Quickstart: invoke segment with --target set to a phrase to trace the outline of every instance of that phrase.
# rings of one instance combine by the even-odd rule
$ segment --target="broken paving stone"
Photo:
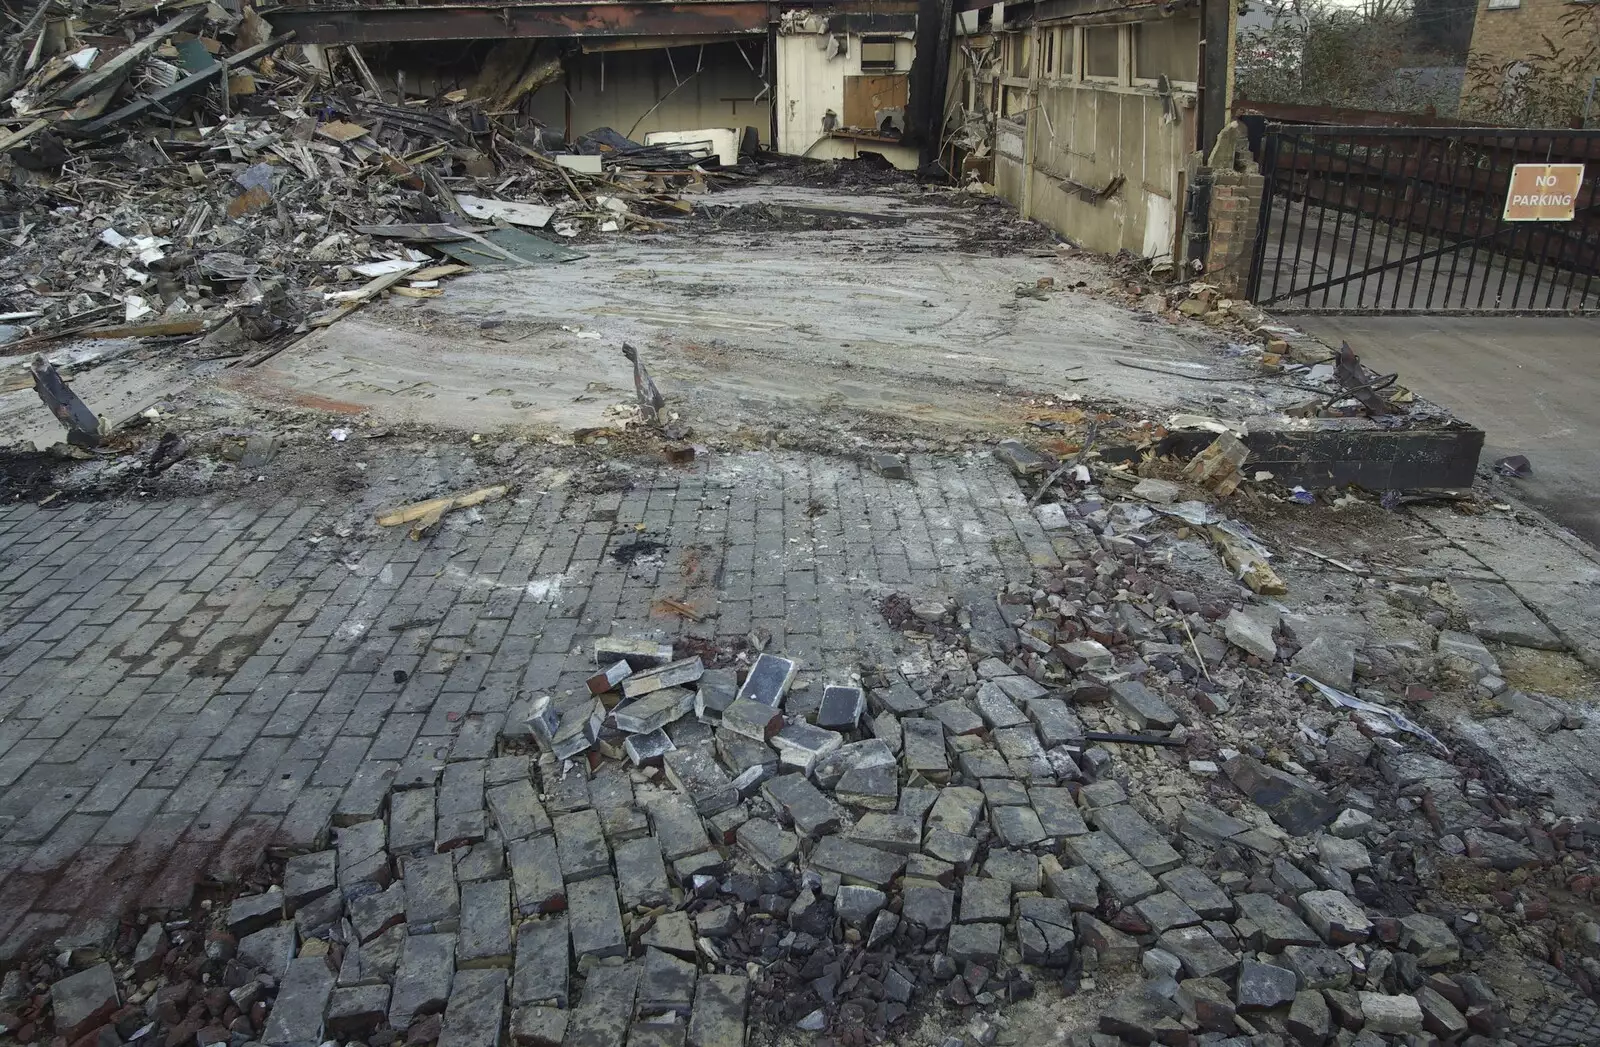
[[[900,916],[911,923],[933,933],[941,932],[951,925],[955,902],[955,892],[944,887],[918,883],[905,886],[902,890],[902,906]]]
[[[1281,962],[1296,974],[1298,985],[1302,988],[1325,989],[1341,989],[1349,986],[1353,972],[1350,964],[1340,953],[1330,948],[1315,946],[1292,945],[1285,948],[1281,955]]]
[[[121,1003],[113,973],[109,964],[101,963],[54,982],[49,990],[56,1033],[72,1042],[107,1021]]]
[[[964,870],[970,866],[977,850],[977,841],[970,836],[958,835],[941,828],[936,827],[926,830],[923,842],[923,850],[930,856]]]
[[[858,728],[865,709],[865,695],[860,687],[835,685],[825,687],[818,713],[817,723],[820,728],[836,731],[853,731]]]
[[[1196,925],[1202,923],[1202,917],[1172,891],[1163,891],[1137,902],[1133,909],[1150,925],[1153,932],[1159,935],[1171,929]],[[1201,977],[1205,975],[1191,975]]]
[[[486,790],[485,799],[503,840],[509,842],[551,832],[552,824],[547,813],[540,803],[529,781],[521,780],[495,786]]]
[[[633,673],[632,667],[624,660],[619,660],[608,667],[588,678],[587,685],[591,694],[597,696],[613,691],[626,679]]]
[[[1332,1032],[1333,1027],[1331,1009],[1320,991],[1302,990],[1296,994],[1287,1019],[1287,1028],[1292,1038],[1304,1047],[1322,1047]]]
[[[228,931],[237,938],[241,938],[278,923],[283,917],[284,895],[279,887],[275,886],[260,894],[245,896],[235,899],[229,907],[227,918]]]
[[[1135,939],[1107,925],[1086,912],[1078,912],[1075,917],[1075,924],[1079,939],[1084,946],[1095,949],[1101,967],[1111,968],[1137,965],[1142,950]]]
[[[1475,680],[1484,675],[1501,676],[1500,669],[1494,657],[1474,635],[1448,630],[1441,630],[1436,645],[1436,652],[1439,660],[1446,668]]]
[[[1029,448],[1016,439],[1006,439],[999,442],[993,451],[994,457],[1013,471],[1016,475],[1024,477],[1043,474],[1056,467],[1056,459]]]
[[[1080,673],[1108,672],[1115,669],[1115,657],[1108,648],[1095,640],[1077,640],[1060,646],[1059,650],[1068,667]]]
[[[780,708],[797,672],[797,662],[771,654],[763,653],[757,657],[737,695],[738,699],[754,701],[774,709]]]
[[[1182,856],[1170,846],[1165,837],[1128,804],[1118,804],[1095,811],[1093,815],[1097,828],[1121,846],[1133,859],[1150,872],[1157,874],[1176,868],[1182,864]]]
[[[500,1047],[507,972],[499,968],[457,970],[444,1016],[438,1047]]]
[[[681,911],[663,913],[656,918],[654,924],[638,939],[643,947],[660,949],[684,959],[693,960],[696,956],[695,932],[690,922],[689,914]]]
[[[710,844],[703,821],[688,800],[675,792],[653,797],[648,805],[653,834],[660,845],[666,862],[674,862],[688,855],[704,851]]]
[[[455,936],[450,934],[422,934],[405,937],[392,991],[389,1012],[390,1028],[401,1029],[408,1028],[415,1017],[444,1012],[455,972]]]
[[[852,924],[862,925],[884,907],[887,902],[887,896],[881,891],[871,887],[852,885],[842,885],[835,894],[834,904],[836,913],[843,919]]]
[[[947,781],[949,777],[949,765],[944,739],[944,726],[936,720],[920,718],[907,718],[901,722],[903,737],[902,763],[909,774],[921,776],[930,782],[937,784]]]
[[[1111,683],[1110,690],[1112,701],[1143,730],[1169,731],[1178,726],[1180,720],[1176,712],[1166,703],[1141,683],[1129,679]]]
[[[561,1047],[565,1040],[568,1020],[568,1011],[551,1007],[533,1006],[519,1008],[514,1006],[510,1022],[510,1034],[513,1047]]]
[[[1361,991],[1359,997],[1368,1030],[1381,1034],[1397,1035],[1416,1034],[1422,1031],[1422,1008],[1413,996],[1390,996],[1373,992]]]
[[[1240,919],[1248,920],[1255,926],[1257,942],[1251,943],[1263,951],[1276,953],[1291,945],[1319,946],[1323,941],[1306,923],[1270,895],[1258,893],[1247,893],[1234,896]]]
[[[1338,815],[1339,807],[1318,789],[1303,780],[1244,754],[1239,754],[1226,762],[1225,769],[1233,783],[1271,816],[1276,823],[1292,836],[1304,836],[1330,822]]]
[[[993,965],[1000,956],[1004,940],[1004,929],[999,923],[958,923],[949,928],[946,945],[946,955],[957,964],[976,963],[986,965]]]
[[[597,876],[570,885],[568,889],[568,920],[575,959],[580,963],[587,957],[597,959],[625,955],[626,941],[623,933],[615,883],[610,876]]]
[[[362,985],[335,988],[328,1002],[325,1024],[325,1036],[341,1040],[367,1039],[386,1021],[390,991],[388,985]]]
[[[1011,919],[1013,886],[1009,881],[987,877],[968,876],[962,880],[960,914],[961,922],[987,922],[1006,923]]]
[[[1204,920],[1231,920],[1234,914],[1234,904],[1229,895],[1201,870],[1188,864],[1162,874],[1158,878],[1160,885],[1170,891]]]
[[[338,879],[340,888],[347,892],[357,884],[368,882],[387,883],[390,875],[386,824],[381,820],[372,820],[336,830],[336,840]],[[430,844],[432,827],[430,822]]]
[[[261,1037],[261,1042],[272,1047],[299,1047],[323,1042],[325,1008],[335,986],[335,977],[321,956],[308,956],[293,960],[280,982],[278,995],[271,1010]]]
[[[568,1002],[569,932],[566,916],[559,914],[548,917],[528,920],[519,924],[516,931],[516,958],[510,998],[513,1006],[544,1005],[566,1008]]]
[[[567,1037],[563,1047],[615,1047],[627,1040],[627,1031],[635,1009],[634,1002],[642,965],[628,964],[621,966],[597,965],[589,971],[581,1000],[570,1013]]]
[[[1036,698],[1025,703],[1025,711],[1037,730],[1044,748],[1051,749],[1064,744],[1081,743],[1084,733],[1083,725],[1063,700],[1054,698]]]
[[[697,970],[694,964],[658,949],[647,949],[642,973],[638,988],[638,1010],[641,1015],[674,1014],[687,1017],[693,1004]]]
[[[385,890],[371,892],[355,898],[349,903],[349,914],[352,928],[359,943],[365,944],[388,930],[405,922],[405,885],[403,881],[397,881]]]
[[[598,814],[590,808],[557,816],[553,822],[562,875],[569,886],[574,882],[606,874],[610,869],[610,853],[605,841]]]
[[[614,849],[615,865],[620,899],[625,910],[639,907],[652,908],[667,904],[672,896],[659,844],[653,837],[642,837],[618,843]]]
[[[1226,638],[1233,645],[1270,663],[1275,660],[1277,650],[1271,623],[1241,610],[1233,610],[1222,622]]]
[[[1429,914],[1415,913],[1400,919],[1401,931],[1400,946],[1407,952],[1415,956],[1419,967],[1439,967],[1455,962],[1460,956],[1460,942],[1443,920]]]
[[[292,914],[298,908],[333,891],[337,885],[336,866],[337,853],[331,849],[307,854],[297,855],[288,859],[284,869],[283,898],[287,912]]]
[[[722,727],[736,734],[765,744],[783,728],[783,717],[776,707],[741,697],[729,705],[722,715]]]
[[[704,974],[699,978],[692,1010],[686,1036],[691,1047],[743,1047],[745,1040],[745,1026],[749,981],[743,974],[733,975]]]
[[[507,859],[511,871],[516,909],[523,917],[559,911],[566,907],[566,894],[557,844],[554,836],[541,836],[510,843],[507,848]]]
[[[798,768],[802,774],[809,774],[819,759],[839,749],[844,741],[838,732],[824,729],[804,722],[787,725],[771,738],[769,743],[779,754],[782,765]]]
[[[611,713],[611,719],[619,731],[635,735],[647,735],[659,730],[689,714],[694,707],[695,693],[687,689],[673,686],[645,692],[643,696],[615,708]]]
[[[454,860],[450,854],[435,854],[407,859],[403,865],[407,923],[413,933],[453,932],[459,928],[460,906],[457,884],[454,877]]]
[[[907,717],[925,710],[929,705],[904,679],[896,675],[888,686],[871,690],[868,696],[869,705],[878,713],[887,712],[899,717]]]
[[[1528,607],[1512,589],[1503,583],[1452,579],[1449,583],[1464,611],[1472,633],[1482,639],[1530,648],[1557,651],[1565,649],[1563,643]]]
[[[850,838],[873,847],[908,855],[917,851],[922,841],[922,832],[920,822],[912,817],[893,813],[873,811],[868,813],[859,819],[849,834]]]
[[[1178,994],[1175,999],[1187,1017],[1195,1021],[1202,1031],[1230,1034],[1236,1030],[1236,1010],[1228,984],[1221,979],[1206,978],[1202,979],[1188,979],[1180,982]]]
[[[1318,855],[1327,866],[1354,875],[1372,870],[1372,860],[1366,847],[1358,841],[1334,836],[1323,836],[1318,841]]]
[[[736,829],[735,837],[738,847],[747,854],[763,869],[772,870],[783,867],[794,859],[798,851],[798,838],[796,834],[785,830],[776,824],[765,819],[752,819]]]
[[[668,780],[688,797],[703,816],[715,815],[736,805],[740,795],[731,780],[713,755],[709,746],[698,746],[693,748],[680,748],[666,754],[664,766]]]
[[[1415,997],[1422,1011],[1424,1028],[1448,1043],[1456,1041],[1468,1033],[1469,1025],[1467,1018],[1453,1003],[1432,987],[1424,986],[1416,992]]]
[[[622,681],[620,687],[624,697],[631,700],[669,688],[678,688],[698,680],[705,671],[701,658],[697,655],[660,666],[637,671]],[[693,698],[692,693],[686,692],[688,703],[679,715],[686,715],[692,706]],[[658,723],[653,726],[642,728],[634,733],[647,733],[665,724]],[[618,722],[619,729],[629,730]]]
[[[1099,1032],[1116,1041],[1139,1043],[1149,1043],[1156,1037],[1155,1029],[1166,1020],[1177,1017],[1182,1011],[1178,1004],[1151,985],[1145,984],[1128,989],[1100,1011],[1097,1028]]]
[[[773,805],[788,814],[798,832],[813,838],[836,831],[840,823],[838,811],[830,801],[801,774],[788,774],[771,779],[762,786],[762,792]]]
[[[1235,992],[1235,1001],[1240,1010],[1268,1010],[1291,1003],[1297,991],[1297,979],[1294,972],[1282,967],[1261,963],[1246,957],[1240,966]]]
[[[926,823],[929,828],[940,828],[958,836],[971,836],[984,810],[985,800],[982,791],[970,787],[958,786],[942,789],[927,816]]]
[[[995,730],[1019,726],[1029,722],[1026,717],[1002,688],[994,680],[979,685],[976,700],[981,721],[979,727],[984,723]],[[953,734],[971,733],[958,728],[947,719],[940,717],[939,709],[953,705],[966,709],[957,702],[948,702],[934,708],[933,715],[942,719]]]
[[[856,767],[840,778],[834,790],[836,799],[847,805],[882,811],[894,810],[898,802],[898,775],[895,766]]]
[[[1039,858],[1032,854],[992,846],[982,866],[983,875],[1007,880],[1021,891],[1040,891],[1042,884],[1042,872]]]
[[[1292,671],[1347,693],[1354,687],[1355,643],[1340,637],[1324,634],[1315,637],[1298,651],[1289,663]]]
[[[1331,945],[1340,945],[1363,942],[1370,936],[1373,925],[1361,907],[1341,892],[1332,890],[1306,892],[1298,897],[1298,903],[1312,929]]]
[[[513,958],[510,913],[510,883],[504,879],[462,885],[461,890],[461,926],[456,955],[458,968],[495,967],[509,967]]]
[[[605,706],[598,701],[581,703],[565,712],[551,740],[550,752],[558,761],[571,759],[591,748],[597,740],[606,714]]]
[[[674,659],[671,644],[640,638],[612,636],[595,641],[593,652],[596,665],[608,665],[620,660],[626,661],[635,670],[642,671],[666,665]]]
[[[1082,866],[1077,866],[1067,869],[1053,869],[1046,873],[1047,888],[1051,897],[1065,901],[1075,910],[1093,912],[1099,909],[1099,879],[1092,869]]]
[[[1239,957],[1221,944],[1203,927],[1187,926],[1173,929],[1159,935],[1157,940],[1160,947],[1178,957],[1188,977],[1225,977],[1231,975],[1239,963]]]
[[[906,864],[904,856],[876,849],[839,836],[830,835],[822,838],[810,854],[809,864],[814,868],[838,873],[846,883],[855,883],[882,888],[888,885]]]
[[[1407,750],[1394,751],[1387,748],[1378,751],[1377,765],[1380,771],[1389,782],[1401,790],[1420,783],[1434,780],[1455,781],[1461,777],[1461,772],[1450,763],[1423,753]]]
[[[676,746],[664,730],[658,730],[645,734],[628,735],[623,744],[624,751],[634,767],[657,766],[663,761],[665,754],[674,750]]]
[[[984,728],[984,720],[963,702],[958,700],[950,700],[934,705],[928,709],[928,715],[938,721],[949,734],[957,736],[981,733]]]
[[[297,934],[295,923],[283,922],[240,939],[237,951],[237,959],[254,969],[266,972],[276,978],[282,978],[290,962],[296,954]]]
[[[991,811],[991,825],[999,838],[1007,847],[1026,848],[1043,842],[1048,838],[1040,819],[1032,807],[1006,806]]]

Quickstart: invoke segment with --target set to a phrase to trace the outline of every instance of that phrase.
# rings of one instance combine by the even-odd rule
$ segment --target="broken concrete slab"
[[[1278,825],[1293,836],[1306,835],[1334,820],[1340,807],[1313,785],[1286,772],[1270,767],[1248,755],[1240,754],[1227,761],[1224,768],[1232,782],[1269,814]]]

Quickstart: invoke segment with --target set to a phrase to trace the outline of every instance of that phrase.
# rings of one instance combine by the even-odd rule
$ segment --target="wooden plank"
[[[98,68],[81,76],[69,84],[54,96],[53,101],[69,102],[96,91],[112,77],[120,73],[154,49],[167,38],[200,18],[206,10],[202,7],[186,11],[159,26],[145,37],[111,58]]]
[[[906,107],[909,95],[909,81],[908,74],[893,74],[846,76],[844,80],[844,103],[841,123],[845,127],[877,130],[876,112],[881,109]]]

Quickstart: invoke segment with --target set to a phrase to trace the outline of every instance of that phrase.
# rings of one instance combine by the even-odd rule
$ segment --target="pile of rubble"
[[[63,335],[171,337],[211,332],[209,356],[241,355],[227,348],[328,324],[382,293],[424,298],[442,294],[441,282],[474,266],[543,264],[580,256],[565,243],[624,230],[656,230],[692,209],[681,193],[741,177],[740,169],[637,143],[603,127],[571,144],[517,111],[548,70],[526,41],[507,41],[492,51],[468,86],[431,98],[415,98],[399,75],[386,88],[354,48],[300,47],[245,5],[110,8],[45,1],[6,42],[0,88],[12,117],[0,120],[0,223],[10,248],[0,271],[8,290],[0,304],[0,337],[12,353]]]
[[[1499,995],[1476,969],[1499,950],[1521,950],[1583,1020],[1600,1019],[1600,925],[1553,920],[1545,882],[1592,901],[1600,824],[1557,815],[1482,758],[1455,751],[1390,698],[1426,685],[1477,694],[1546,732],[1582,723],[1576,710],[1508,687],[1490,650],[1465,631],[1448,586],[1353,577],[1348,601],[1290,608],[1251,592],[1222,542],[1184,519],[1183,485],[1148,479],[1117,497],[1117,470],[1066,467],[1056,499],[1036,508],[1068,561],[989,598],[893,594],[880,610],[906,642],[896,665],[836,666],[814,676],[752,634],[737,650],[616,635],[596,642],[587,693],[534,696],[525,719],[503,734],[469,721],[446,758],[414,757],[397,768],[362,767],[332,813],[332,838],[225,904],[125,927],[113,955],[73,945],[8,976],[0,992],[0,1029],[36,1043],[51,1025],[64,1044],[345,1044],[465,1047],[581,1045],[741,1045],[750,1029],[795,1029],[823,1044],[941,1041],[949,1047],[1026,1042],[1006,1008],[1030,998],[1083,993],[1096,1007],[1072,1044],[1260,1045],[1501,1044],[1528,1012]],[[997,456],[1031,477],[1038,456],[1012,443]]]

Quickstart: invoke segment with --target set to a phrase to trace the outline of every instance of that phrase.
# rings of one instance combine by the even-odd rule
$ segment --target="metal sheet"
[[[482,235],[481,240],[461,241],[437,245],[438,250],[460,262],[480,268],[561,263],[576,260],[588,256],[553,240],[520,230],[507,228],[493,230]]]

